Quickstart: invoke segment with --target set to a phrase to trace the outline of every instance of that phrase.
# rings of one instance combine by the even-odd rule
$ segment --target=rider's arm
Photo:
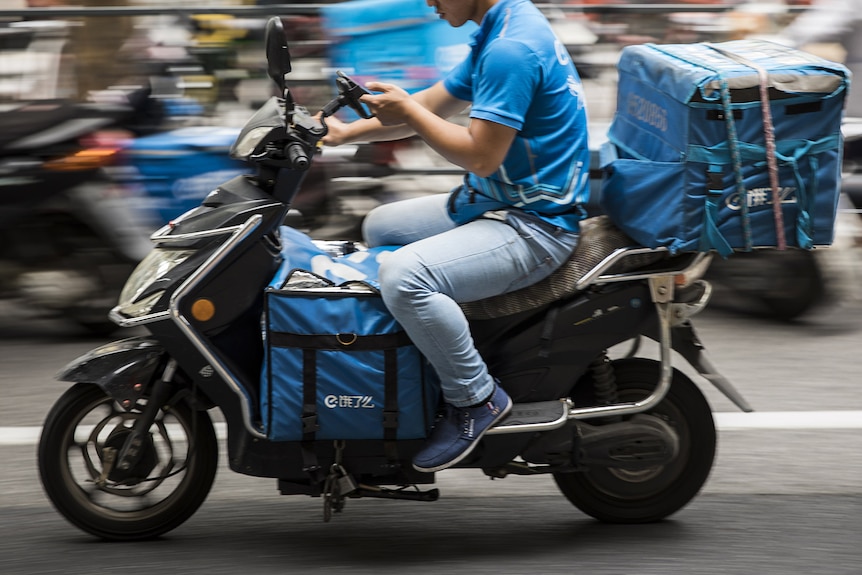
[[[449,161],[481,177],[490,176],[500,167],[517,133],[515,129],[496,122],[476,118],[472,118],[467,127],[453,124],[432,113],[417,103],[412,102],[405,105],[404,122],[433,149]]]
[[[481,177],[494,173],[502,163],[515,137],[517,130],[499,123],[473,117],[467,127],[448,122],[445,118],[463,109],[468,103],[453,96],[440,81],[430,88],[411,96],[401,89],[391,84],[369,83],[367,87],[380,93],[365,95],[361,99],[376,116],[372,119],[356,121],[346,125],[337,122],[330,126],[330,133],[323,142],[330,145],[360,141],[377,141],[401,138],[414,134],[418,135],[435,151],[451,162]]]
[[[335,118],[327,118],[326,122],[330,131],[324,139],[325,144],[335,146],[349,143],[375,141],[388,141],[400,139],[415,135],[415,131],[409,126],[405,124],[384,125],[376,118],[362,119],[347,123],[341,122]],[[413,100],[434,114],[443,118],[447,118],[465,109],[469,103],[454,97],[444,88],[441,81],[426,89],[416,93],[411,96]]]

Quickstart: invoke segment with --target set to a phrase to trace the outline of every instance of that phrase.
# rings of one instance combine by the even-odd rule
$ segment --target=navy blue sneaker
[[[424,447],[413,459],[413,467],[422,472],[436,472],[454,465],[466,457],[478,444],[485,432],[508,415],[512,407],[512,400],[498,384],[493,394],[488,402],[476,407],[456,407],[446,403],[444,416],[437,421]]]

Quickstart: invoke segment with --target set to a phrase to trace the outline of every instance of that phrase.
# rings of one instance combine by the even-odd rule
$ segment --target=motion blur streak
[[[714,412],[717,428],[721,431],[749,430],[758,429],[787,430],[814,429],[862,429],[862,411],[785,411],[742,413],[732,412]],[[35,445],[38,441],[42,428],[37,426],[15,426],[13,427],[0,427],[0,446]],[[217,435],[222,439],[226,438],[226,427],[222,424],[216,424]]]

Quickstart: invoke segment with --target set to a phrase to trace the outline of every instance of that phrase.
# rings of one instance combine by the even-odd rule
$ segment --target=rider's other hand
[[[345,143],[347,137],[346,132],[347,128],[347,124],[334,116],[330,116],[325,119],[327,129],[327,133],[322,140],[323,144],[327,146],[337,146]]]
[[[370,82],[365,86],[370,90],[380,93],[372,94],[367,94],[361,97],[360,101],[367,106],[382,125],[396,125],[404,123],[408,112],[408,108],[412,101],[410,95],[404,90],[392,84],[376,82]]]

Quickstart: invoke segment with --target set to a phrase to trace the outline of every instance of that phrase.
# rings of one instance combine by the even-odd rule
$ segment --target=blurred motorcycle
[[[22,299],[25,305],[42,313],[64,316],[94,333],[105,334],[115,330],[107,315],[127,276],[148,249],[148,233],[122,192],[105,177],[103,168],[111,164],[130,133],[124,128],[142,121],[140,116],[148,114],[148,98],[132,92],[123,102],[77,103],[66,100],[37,100],[6,105],[0,110],[0,122],[5,127],[0,134],[0,297]]]
[[[850,118],[845,121],[844,126],[845,143],[842,185],[842,190],[849,200],[856,213],[862,215],[862,118]]]
[[[184,127],[134,139],[122,148],[118,162],[106,170],[112,180],[132,195],[135,207],[147,220],[153,231],[197,205],[222,182],[248,172],[247,163],[230,157],[227,152],[239,134],[239,128],[209,125]],[[312,235],[317,239],[338,239],[361,240],[361,223],[366,213],[373,207],[388,200],[385,177],[403,175],[409,171],[398,167],[392,150],[405,144],[397,143],[371,143],[323,149],[305,177],[302,194],[294,203],[288,217],[290,225]],[[414,172],[427,177],[427,164]]]

